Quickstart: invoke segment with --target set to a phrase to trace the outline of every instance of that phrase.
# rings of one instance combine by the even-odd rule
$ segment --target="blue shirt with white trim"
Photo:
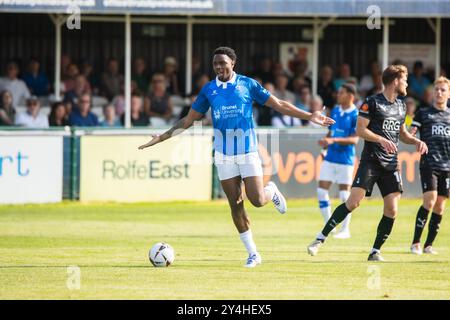
[[[330,128],[330,137],[348,137],[354,135],[356,131],[356,126],[358,114],[358,110],[354,105],[344,111],[340,106],[336,106],[331,112],[330,117],[336,121]],[[341,145],[334,143],[329,145],[325,160],[334,163],[349,165],[353,165],[355,156],[355,145]]]
[[[252,108],[253,100],[261,105],[265,104],[271,94],[259,84],[255,79],[234,73],[232,77],[228,82],[223,82],[216,78],[205,85],[200,92],[192,106],[193,110],[205,114],[211,106],[211,112],[214,131],[214,149],[218,152],[228,155],[233,155],[244,154],[257,151],[258,144],[253,119]]]

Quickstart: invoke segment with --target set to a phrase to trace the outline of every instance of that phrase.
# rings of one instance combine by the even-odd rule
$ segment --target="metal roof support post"
[[[54,92],[55,100],[60,100],[61,84],[61,54],[62,38],[61,27],[65,20],[64,16],[55,14],[55,15],[50,14],[49,16],[54,24],[55,28],[55,62],[54,85]]]
[[[383,70],[388,66],[389,50],[389,19],[386,15],[384,18],[383,37],[383,55],[382,64]]]
[[[435,76],[436,80],[440,75],[441,67],[441,18],[437,16],[436,21],[436,25],[435,36],[436,46],[435,51],[436,49],[435,55],[436,53],[435,60],[436,58],[435,65]]]
[[[192,60],[193,38],[193,24],[192,19],[189,18],[186,24],[186,66],[185,91],[186,95],[190,94],[192,90]]]
[[[312,93],[313,95],[317,95],[318,87],[318,75],[319,53],[319,30],[320,32],[319,26],[317,21],[315,21],[313,25],[313,56],[312,77]]]
[[[131,128],[131,21],[130,14],[126,14],[125,17],[125,128]]]

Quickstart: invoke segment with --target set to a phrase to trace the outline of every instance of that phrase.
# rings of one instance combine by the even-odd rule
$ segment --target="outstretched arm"
[[[405,124],[403,124],[400,130],[400,139],[403,143],[407,144],[414,145],[416,146],[416,150],[421,154],[427,153],[428,151],[427,145],[422,141],[417,138],[407,130]]]
[[[190,127],[194,121],[199,120],[203,117],[203,114],[194,110],[191,108],[186,116],[179,120],[167,131],[160,135],[151,135],[152,139],[147,143],[138,147],[141,150],[145,148],[149,147],[166,140],[174,136],[179,134]]]
[[[334,124],[335,122],[334,120],[321,114],[320,110],[313,113],[304,111],[298,108],[292,104],[286,101],[279,99],[273,95],[271,95],[266,102],[265,105],[270,107],[282,114],[305,120],[309,120],[310,121],[324,126],[328,126]]]
[[[346,137],[331,137],[328,135],[327,137],[323,138],[319,141],[319,144],[324,147],[326,147],[334,143],[345,146],[348,145],[355,145],[359,142],[359,137],[355,135],[353,135]]]

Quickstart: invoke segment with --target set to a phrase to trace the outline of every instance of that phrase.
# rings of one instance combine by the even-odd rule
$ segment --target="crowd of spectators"
[[[3,75],[0,79],[0,126],[21,126],[29,128],[46,128],[50,126],[84,126],[123,127],[125,122],[125,97],[124,76],[121,72],[121,62],[115,58],[108,59],[102,73],[94,67],[93,63],[87,60],[75,62],[65,53],[61,58],[61,100],[52,99],[52,86],[48,76],[43,72],[39,59],[31,57],[22,73],[17,62],[12,61],[7,64]],[[312,82],[306,61],[297,61],[289,66],[289,72],[285,70],[280,62],[265,58],[261,58],[256,70],[242,73],[253,77],[270,92],[279,98],[290,102],[302,110],[311,111],[321,111],[327,115],[335,105],[337,92],[344,83],[352,83],[359,89],[355,104],[359,107],[365,97],[381,92],[383,88],[381,79],[382,71],[378,62],[373,60],[367,68],[368,72],[358,79],[352,72],[350,65],[344,62],[335,68],[329,65],[324,65],[320,68],[316,96],[312,92]],[[163,59],[160,70],[149,70],[146,60],[140,56],[132,62],[131,103],[131,123],[133,127],[154,127],[167,126],[186,114],[202,87],[211,80],[208,74],[202,73],[199,59],[192,57],[192,92],[186,95],[180,86],[180,74],[177,59],[170,56]],[[431,105],[433,98],[432,83],[433,77],[425,70],[422,61],[417,61],[410,72],[408,82],[408,97],[405,101],[407,108],[407,124],[411,123],[417,109]],[[267,107],[255,104],[254,109],[255,126],[294,127],[316,127],[306,121],[282,115]],[[206,125],[212,125],[211,117],[209,112],[202,121]],[[18,112],[20,106],[24,111]]]

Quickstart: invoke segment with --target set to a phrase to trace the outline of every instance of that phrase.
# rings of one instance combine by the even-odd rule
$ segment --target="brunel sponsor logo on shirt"
[[[400,127],[400,123],[398,120],[390,118],[388,118],[383,121],[382,129],[385,131],[399,131]]]
[[[221,106],[220,108],[221,112],[220,110],[221,117],[223,117],[223,119],[239,117],[240,116],[243,114],[243,107],[235,105],[230,105],[232,106]]]
[[[189,179],[190,167],[188,163],[177,165],[169,165],[161,163],[159,160],[149,160],[146,164],[133,160],[123,163],[112,160],[104,160],[102,164],[102,175],[103,179],[123,180],[130,179],[136,179],[140,180],[151,179]]]
[[[443,124],[436,124],[432,126],[432,135],[443,136],[450,136],[450,127]]]

